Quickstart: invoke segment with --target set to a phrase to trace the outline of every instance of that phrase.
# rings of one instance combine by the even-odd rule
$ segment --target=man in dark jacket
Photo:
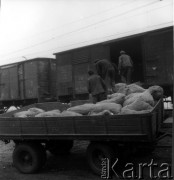
[[[103,60],[96,60],[95,63],[96,70],[98,74],[99,76],[100,74],[100,77],[104,80],[107,87],[108,92],[115,92],[115,79],[116,75],[115,68],[112,63],[105,59],[101,59]]]
[[[131,83],[132,79],[131,79],[133,68],[133,62],[130,56],[126,54],[126,52],[122,50],[120,53],[121,55],[119,56],[119,60],[118,69],[120,73],[122,81],[123,82],[129,84]]]
[[[95,73],[91,70],[88,71],[89,76],[88,81],[88,91],[92,96],[93,100],[93,104],[94,103],[107,99],[107,90],[106,86],[104,82],[100,76],[95,74],[93,74]]]

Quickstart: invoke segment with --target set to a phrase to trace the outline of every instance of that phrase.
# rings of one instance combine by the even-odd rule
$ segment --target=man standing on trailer
[[[115,68],[111,62],[110,63],[107,59],[103,59],[101,60],[97,60],[93,63],[95,63],[96,70],[98,74],[104,81],[107,87],[107,90],[108,94],[111,93],[115,92],[115,82],[116,72]]]
[[[99,75],[95,74],[94,73],[92,70],[89,70],[88,73],[89,75],[88,82],[87,86],[88,84],[88,90],[89,94],[93,95],[92,96],[93,102],[94,104],[100,101],[107,99],[107,88],[103,80]]]
[[[119,73],[121,76],[122,83],[123,82],[129,84],[132,82],[132,76],[133,66],[133,62],[130,56],[126,54],[126,52],[122,50],[123,51],[120,51],[119,61],[118,66]]]

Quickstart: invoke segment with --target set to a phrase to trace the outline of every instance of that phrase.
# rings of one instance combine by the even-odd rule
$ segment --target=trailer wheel
[[[111,169],[111,167],[112,161],[114,157],[114,151],[112,147],[113,146],[107,145],[109,144],[97,143],[94,142],[90,143],[87,149],[87,160],[90,167],[93,172],[98,175],[101,175],[102,171],[102,160],[107,159],[109,160],[109,164],[108,164]]]
[[[34,144],[26,143],[24,144],[18,144],[15,149],[13,153],[13,163],[14,165],[20,172],[28,174],[37,172],[40,168],[42,164],[42,154],[40,152],[39,147]]]
[[[68,154],[71,149],[73,146],[73,140],[56,140],[58,141],[54,140],[56,141],[50,141],[47,143],[46,144],[46,148],[54,155],[58,155],[62,154],[60,155]]]

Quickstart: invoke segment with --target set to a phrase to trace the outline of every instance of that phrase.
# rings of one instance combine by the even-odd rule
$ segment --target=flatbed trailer
[[[66,153],[72,148],[74,140],[86,140],[90,142],[87,151],[87,160],[94,173],[101,174],[101,154],[102,156],[110,159],[118,155],[120,151],[123,153],[125,149],[137,149],[141,147],[152,150],[153,146],[157,139],[161,124],[163,120],[163,103],[161,98],[155,105],[151,112],[142,114],[119,115],[89,116],[67,117],[37,117],[21,118],[13,117],[14,113],[26,110],[32,107],[40,108],[46,111],[53,109],[59,109],[62,111],[67,109],[69,105],[64,105],[58,102],[33,104],[22,108],[22,109],[0,115],[0,139],[5,142],[14,141],[16,145],[13,155],[13,163],[18,170],[23,173],[33,173],[39,170],[43,165],[46,160],[46,150],[49,150],[51,153],[56,154]]]

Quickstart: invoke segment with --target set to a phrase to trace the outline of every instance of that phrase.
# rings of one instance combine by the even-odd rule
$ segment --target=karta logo
[[[162,180],[164,179],[166,180],[173,179],[171,167],[172,166],[167,163],[163,163],[159,164],[155,163],[153,159],[148,163],[140,163],[136,164],[132,163],[127,163],[123,164],[119,162],[118,157],[112,165],[107,157],[102,159],[101,168],[102,166],[101,174],[101,178],[104,179],[109,179],[114,176],[116,176],[116,178],[123,179],[137,179],[142,180],[144,179],[145,171],[146,173],[146,179],[148,175],[149,180],[151,179],[153,180],[158,179]],[[120,168],[120,164],[122,164],[121,166]]]

